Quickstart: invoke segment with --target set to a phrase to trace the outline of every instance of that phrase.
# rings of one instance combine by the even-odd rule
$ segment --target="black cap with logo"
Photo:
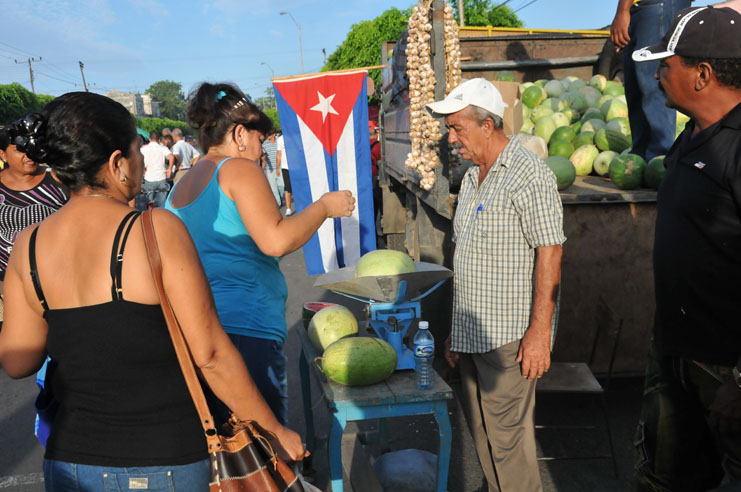
[[[681,11],[664,37],[658,44],[640,49],[633,52],[632,57],[635,62],[642,62],[661,59],[676,55],[692,58],[732,59],[741,58],[741,14],[731,8],[715,8],[709,7],[689,8]]]

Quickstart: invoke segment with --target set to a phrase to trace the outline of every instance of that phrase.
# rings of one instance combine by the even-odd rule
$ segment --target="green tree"
[[[145,92],[149,94],[160,104],[160,115],[165,118],[170,118],[174,120],[184,120],[186,112],[186,102],[184,93],[183,93],[181,84],[173,81],[164,80],[153,83]]]
[[[0,125],[6,125],[25,115],[26,113],[40,110],[40,105],[37,96],[23,87],[21,84],[15,82],[8,85],[0,85]]]
[[[180,121],[167,118],[137,118],[136,123],[137,127],[150,133],[154,131],[161,135],[162,128],[168,128],[172,129],[176,128],[180,128],[185,135],[191,135],[195,132],[183,121]]]
[[[267,108],[262,111],[269,117],[270,117],[273,122],[273,125],[276,130],[276,131],[280,131],[281,127],[277,109],[273,108]]]
[[[408,20],[412,9],[400,10],[394,7],[384,11],[381,15],[370,21],[362,21],[352,26],[345,40],[329,57],[322,71],[345,69],[376,65],[381,64],[381,42],[386,41],[396,41],[407,28]],[[378,87],[381,81],[381,70],[369,70],[369,75]]]
[[[499,0],[495,6],[491,0],[463,0],[463,8],[465,16],[465,26],[485,26],[490,25],[496,27],[522,27],[523,23],[509,7],[502,4]],[[456,21],[460,19],[458,8],[458,1],[453,2]]]

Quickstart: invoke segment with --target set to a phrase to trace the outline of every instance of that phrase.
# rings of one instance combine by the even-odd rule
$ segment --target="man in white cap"
[[[648,364],[640,420],[636,436],[637,450],[636,476],[640,490],[661,491],[741,490],[741,291],[741,105],[741,14],[730,8],[701,7],[682,11],[661,42],[634,52],[634,61],[660,60],[656,77],[669,105],[692,118],[665,158],[666,173],[658,193],[654,253],[654,274],[656,305],[655,331]]]
[[[454,220],[454,296],[451,334],[445,344],[445,356],[451,366],[460,365],[464,409],[489,491],[516,492],[542,491],[536,453],[533,419],[536,381],[550,366],[550,355],[555,329],[562,249],[565,240],[562,227],[562,206],[555,177],[543,161],[522,146],[517,138],[509,138],[504,134],[502,120],[506,106],[496,88],[484,79],[473,79],[458,86],[444,100],[426,105],[428,111],[445,117],[449,143],[458,146],[460,156],[474,164],[463,177]]]

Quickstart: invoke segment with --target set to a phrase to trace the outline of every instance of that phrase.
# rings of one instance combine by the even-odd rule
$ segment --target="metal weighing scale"
[[[396,275],[361,277],[355,278],[355,266],[342,268],[319,276],[314,285],[367,304],[366,310],[370,323],[378,337],[388,342],[395,349],[397,356],[396,370],[413,369],[415,364],[413,351],[404,345],[403,339],[413,320],[421,317],[420,301],[439,287],[453,275],[452,271],[442,266],[424,262],[415,262],[417,272]]]

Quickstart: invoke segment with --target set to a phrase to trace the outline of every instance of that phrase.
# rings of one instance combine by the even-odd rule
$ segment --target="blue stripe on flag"
[[[278,90],[274,92],[280,116],[281,127],[284,137],[291,181],[296,212],[302,211],[312,203],[311,191],[305,157],[301,145],[300,132],[298,118],[296,114],[287,103]],[[308,275],[314,275],[324,273],[321,249],[317,233],[315,232],[303,248]],[[285,137],[289,134],[295,137],[290,139]]]
[[[366,84],[363,84],[362,89],[352,113],[355,126],[356,171],[357,179],[357,200],[356,205],[358,209],[360,230],[359,236],[361,255],[376,249],[375,218],[373,214],[373,184],[370,146],[369,142],[368,113]]]

